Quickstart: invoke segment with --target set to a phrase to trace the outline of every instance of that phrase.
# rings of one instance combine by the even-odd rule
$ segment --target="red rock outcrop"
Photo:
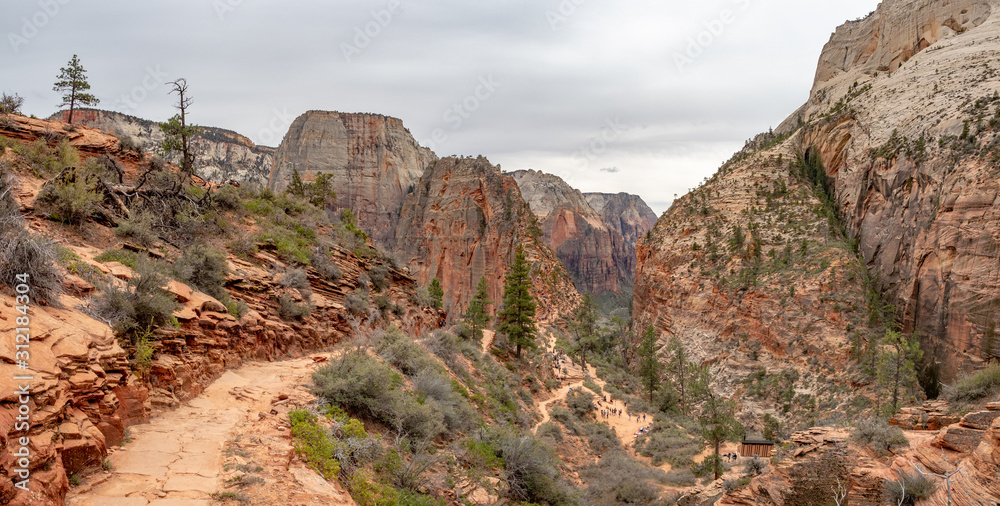
[[[299,171],[304,181],[312,180],[319,173],[332,174],[337,197],[336,208],[349,208],[353,211],[361,228],[365,230],[377,241],[385,245],[391,244],[405,195],[412,191],[427,165],[438,158],[428,149],[420,146],[399,119],[373,114],[354,114],[320,111],[308,111],[293,122],[275,155],[275,163],[269,178],[269,187],[278,190],[284,189],[290,180],[292,171]]]
[[[539,303],[538,312],[540,319],[551,319],[574,308],[578,302],[579,295],[562,264],[551,250],[529,232],[533,216],[513,177],[503,174],[483,157],[477,158],[445,158],[431,164],[421,178],[414,192],[407,196],[398,227],[396,248],[419,282],[425,284],[435,277],[441,281],[449,314],[454,316],[463,314],[473,290],[481,277],[487,278],[494,312],[502,299],[504,278],[518,248],[523,247],[531,264],[535,295]]]
[[[621,234],[625,241],[633,250],[637,241],[653,228],[657,221],[657,216],[639,196],[625,193],[611,194],[607,193],[583,193],[587,201],[596,212],[600,213],[604,221],[611,229],[616,230]]]
[[[120,148],[120,143],[118,139],[104,131],[79,125],[72,125],[59,121],[50,121],[15,115],[0,115],[0,132],[7,137],[25,140],[46,139],[51,143],[57,142],[64,138],[68,140],[71,146],[84,151],[100,153],[109,152],[117,152]]]
[[[634,243],[629,244],[619,231],[608,226],[603,216],[594,210],[581,192],[569,186],[560,177],[532,170],[521,170],[511,173],[517,183],[522,195],[540,221],[545,241],[564,264],[580,290],[593,293],[628,292],[634,283]]]

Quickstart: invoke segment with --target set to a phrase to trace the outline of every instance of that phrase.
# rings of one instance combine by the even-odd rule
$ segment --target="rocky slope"
[[[250,139],[231,131],[219,128],[200,126],[200,134],[193,142],[196,158],[196,173],[207,180],[224,182],[229,180],[266,184],[274,160],[274,148],[256,145]],[[120,138],[130,137],[132,142],[146,152],[156,153],[165,136],[156,122],[116,112],[91,109],[74,110],[74,123],[111,133]],[[62,111],[53,115],[50,120],[65,121],[69,111]],[[175,154],[167,157],[170,162],[178,162],[180,157]]]
[[[420,146],[399,119],[373,114],[355,114],[321,111],[308,111],[293,122],[275,155],[275,163],[268,182],[269,187],[276,190],[284,189],[290,180],[291,171],[299,171],[304,182],[321,173],[333,174],[338,207],[352,209],[361,227],[369,232],[374,239],[384,245],[391,244],[404,198],[413,189],[428,164],[438,158],[428,149]]]
[[[811,149],[822,158],[836,195],[837,210],[855,239],[869,268],[881,277],[881,288],[889,294],[905,331],[918,331],[923,337],[925,349],[941,362],[946,381],[983,355],[983,337],[993,333],[1000,320],[1000,230],[997,226],[1000,209],[996,179],[998,154],[997,127],[1000,120],[1000,82],[996,79],[995,56],[1000,47],[996,34],[1000,28],[999,3],[992,1],[924,2],[883,2],[873,17],[899,28],[883,33],[872,53],[881,63],[875,67],[865,59],[830,72],[822,70],[848,41],[840,29],[824,50],[819,74],[808,103],[785,123],[809,122],[794,141],[802,151]],[[889,65],[891,73],[879,71]]]
[[[361,283],[379,259],[362,259],[343,247],[331,245],[328,258],[340,274],[335,281],[307,266],[308,288],[290,289],[283,284],[281,274],[290,267],[266,243],[243,259],[228,256],[229,273],[224,285],[229,296],[247,305],[244,315],[236,319],[219,300],[173,280],[164,287],[179,305],[173,315],[177,323],[159,328],[149,338],[154,351],[148,368],[138,365],[135,346],[116,339],[108,324],[88,317],[89,302],[103,284],[117,284],[136,275],[121,263],[94,260],[100,252],[125,247],[103,223],[86,223],[72,227],[54,223],[34,213],[33,203],[44,181],[32,174],[25,150],[6,147],[0,159],[4,172],[16,175],[17,186],[13,194],[32,230],[51,236],[62,245],[67,264],[60,267],[66,292],[60,299],[62,309],[36,303],[30,307],[30,358],[27,370],[19,370],[13,336],[0,344],[0,388],[0,443],[7,451],[0,453],[0,504],[60,504],[69,486],[68,476],[101,466],[110,447],[122,443],[127,426],[144,422],[157,410],[175,407],[197,395],[228,369],[249,360],[270,360],[325,349],[378,322],[396,325],[417,336],[439,326],[444,314],[415,304],[417,284],[406,272],[386,266],[384,278],[388,286],[375,295]],[[85,157],[115,155],[119,145],[114,137],[83,126],[65,133]],[[63,128],[61,123],[10,116],[0,127],[0,134],[30,141]],[[11,337],[21,324],[14,294],[6,286],[0,288],[0,331]],[[31,439],[29,492],[15,487],[17,462],[12,452],[22,435]],[[30,374],[30,428],[26,433],[16,424],[22,397],[15,394],[22,382],[13,378],[20,374]],[[345,309],[346,297],[363,293],[369,309],[377,306],[373,299],[382,296],[392,311],[370,310],[350,315]],[[277,300],[283,295],[312,309],[300,319],[282,317]],[[181,253],[162,243],[156,254],[176,259]],[[119,160],[127,180],[138,173],[128,160]]]
[[[552,251],[530,234],[534,216],[512,176],[503,174],[483,157],[477,158],[445,158],[431,164],[417,183],[415,191],[406,197],[398,227],[396,249],[419,282],[426,283],[435,277],[440,280],[445,292],[445,302],[450,314],[458,315],[463,312],[479,279],[485,276],[489,284],[493,312],[502,299],[504,278],[518,248],[523,247],[531,263],[535,294],[539,301],[539,314],[544,319],[554,318],[573,309],[578,301],[579,295],[562,264]]]
[[[849,23],[835,33],[823,53],[811,99],[774,132],[759,136],[699,188],[675,202],[648,237],[639,241],[634,308],[639,325],[654,324],[665,338],[676,334],[736,392],[757,380],[747,373],[763,367],[768,378],[781,370],[797,370],[791,397],[814,396],[820,410],[848,397],[848,343],[874,335],[865,291],[885,293],[904,332],[920,332],[926,363],[937,365],[946,382],[969,364],[979,362],[980,342],[996,328],[1000,303],[1000,275],[996,132],[1000,86],[993,70],[1000,26],[996,2],[887,0],[867,19]],[[824,166],[836,218],[826,217],[822,192],[791,163],[800,158]],[[777,400],[749,407],[744,396],[743,407],[760,414]],[[817,376],[831,378],[826,387],[810,386]],[[857,240],[859,255],[853,254],[852,243]]]
[[[583,193],[584,197],[593,209],[601,215],[604,221],[612,230],[616,230],[633,250],[639,238],[643,236],[654,227],[657,221],[657,216],[639,196],[625,193],[610,194],[606,193]]]
[[[595,210],[581,192],[571,187],[557,176],[533,170],[521,170],[511,173],[525,199],[540,222],[546,243],[564,264],[580,290],[593,293],[624,292],[631,288],[634,278],[634,242],[630,245],[619,231],[608,226],[604,217]]]

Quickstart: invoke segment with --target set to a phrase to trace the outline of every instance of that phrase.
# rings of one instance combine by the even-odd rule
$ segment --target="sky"
[[[7,3],[0,25],[5,40],[0,49],[0,91],[25,97],[24,113],[47,118],[61,100],[52,87],[60,68],[78,53],[100,107],[162,122],[175,113],[167,82],[184,77],[194,100],[189,112],[194,123],[236,130],[262,145],[277,146],[293,119],[307,110],[378,113],[400,118],[417,140],[440,155],[484,155],[507,171],[530,168],[556,174],[581,191],[626,192],[641,195],[657,214],[712,173],[752,136],[777,125],[807,100],[821,49],[837,26],[872,12],[878,0],[641,0],[371,1],[349,0],[215,0],[127,1],[38,0]]]

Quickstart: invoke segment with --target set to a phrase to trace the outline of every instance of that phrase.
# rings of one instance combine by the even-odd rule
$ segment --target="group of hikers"
[[[730,453],[723,454],[722,456],[725,460],[730,461],[736,461],[739,457],[738,453],[732,452],[728,452]]]
[[[622,409],[611,407],[606,407],[602,406],[602,402],[606,402],[610,404],[614,403],[613,399],[610,401],[605,393],[600,400],[597,400],[594,409],[599,412],[602,418],[607,419],[617,415],[620,419],[624,413],[631,422],[632,418],[631,413],[627,413],[623,410],[627,405],[626,401],[622,401],[623,407]],[[645,421],[647,414],[637,415],[635,417],[636,422],[640,420]]]

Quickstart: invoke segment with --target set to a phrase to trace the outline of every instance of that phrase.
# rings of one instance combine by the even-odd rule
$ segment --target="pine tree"
[[[497,330],[505,334],[516,346],[516,356],[520,358],[521,348],[536,348],[535,339],[537,330],[534,320],[536,304],[530,292],[531,283],[530,274],[530,267],[525,256],[523,248],[519,247],[513,263],[510,267],[506,277],[503,300],[503,307],[499,315],[499,324]]]
[[[649,325],[645,331],[638,351],[639,359],[639,375],[642,379],[643,384],[647,389],[649,394],[650,402],[653,402],[653,394],[659,387],[661,366],[656,348],[657,338],[655,330],[653,326]]]
[[[483,329],[489,324],[490,318],[488,307],[493,303],[489,298],[489,288],[488,283],[485,277],[481,277],[478,283],[473,297],[469,302],[466,310],[465,319],[466,324],[471,328],[473,340],[480,341],[483,335]]]
[[[701,415],[699,419],[702,437],[709,446],[713,448],[713,454],[704,460],[696,469],[695,475],[713,473],[715,481],[719,479],[720,474],[725,470],[720,455],[720,447],[723,442],[733,440],[744,433],[743,426],[734,418],[735,404],[730,400],[725,399],[713,391],[711,387],[711,376],[708,368],[698,368],[691,385],[701,400]]]
[[[899,407],[900,389],[909,387],[917,382],[916,370],[916,363],[923,355],[920,345],[918,336],[912,334],[907,336],[892,330],[887,330],[883,343],[890,347],[890,351],[886,352],[886,357],[881,361],[888,366],[879,369],[880,383],[884,384],[891,397],[891,414],[895,414]]]
[[[428,287],[428,292],[431,297],[433,307],[439,309],[443,308],[443,300],[444,292],[441,284],[438,278],[433,278]]]
[[[73,123],[74,110],[77,104],[86,105],[95,105],[100,102],[94,95],[84,92],[91,88],[86,77],[86,71],[80,63],[78,56],[74,54],[67,67],[61,68],[53,87],[53,91],[61,92],[63,101],[57,107],[69,106],[69,112],[67,123]]]
[[[585,293],[580,304],[577,309],[571,327],[576,335],[576,341],[574,345],[576,351],[580,357],[583,370],[586,371],[586,355],[596,347],[597,343],[597,320],[598,316],[596,306],[590,294]]]
[[[687,415],[691,401],[689,393],[689,379],[692,375],[694,365],[689,362],[683,345],[675,335],[671,339],[667,347],[668,361],[668,369],[670,373],[674,389],[677,391],[679,400],[678,404],[682,414]]]
[[[188,85],[185,78],[169,83],[174,86],[170,92],[179,94],[179,100],[175,107],[180,111],[166,122],[158,123],[166,138],[161,142],[161,149],[166,153],[173,151],[179,151],[182,156],[182,169],[188,174],[194,174],[194,157],[191,142],[193,137],[198,134],[198,129],[193,126],[189,126],[187,122],[187,111],[192,102],[192,98],[187,95]]]

